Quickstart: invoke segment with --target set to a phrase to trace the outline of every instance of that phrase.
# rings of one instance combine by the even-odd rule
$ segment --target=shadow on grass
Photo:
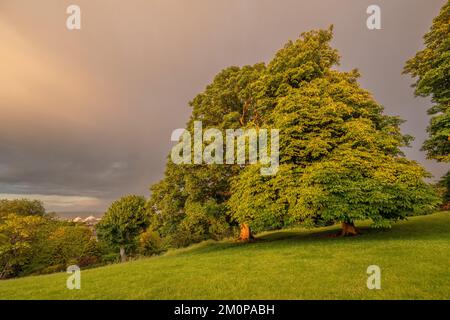
[[[242,250],[246,247],[251,250],[270,243],[270,247],[274,245],[287,243],[292,244],[293,242],[307,244],[324,242],[328,243],[332,242],[337,243],[341,241],[353,241],[357,242],[361,241],[370,242],[374,241],[399,240],[444,239],[450,238],[450,212],[446,218],[444,213],[439,213],[435,215],[415,217],[410,219],[393,224],[392,228],[378,229],[366,225],[358,228],[361,233],[360,235],[351,237],[335,237],[340,231],[340,226],[336,225],[324,228],[314,229],[286,229],[264,233],[256,236],[256,241],[248,243],[241,242],[233,240],[219,241],[206,241],[184,249],[184,252],[188,253],[203,254],[236,249]]]
[[[308,242],[323,241],[379,241],[401,239],[427,239],[432,238],[436,239],[443,238],[449,238],[450,234],[450,219],[443,224],[439,224],[435,221],[423,220],[425,221],[404,221],[399,223],[393,224],[392,228],[373,228],[368,226],[358,227],[360,234],[356,236],[346,237],[335,236],[340,232],[339,227],[333,226],[328,229],[315,231],[311,229],[307,231],[281,231],[262,235],[261,238],[266,241],[283,241],[283,240]]]

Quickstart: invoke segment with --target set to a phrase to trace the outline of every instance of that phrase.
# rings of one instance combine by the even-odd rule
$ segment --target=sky
[[[340,70],[359,69],[362,75],[360,85],[369,90],[389,115],[398,115],[407,121],[401,129],[416,138],[411,147],[405,150],[407,156],[420,162],[438,179],[449,167],[427,159],[420,148],[426,136],[426,129],[429,119],[425,111],[430,107],[430,99],[414,97],[411,77],[402,74],[404,63],[423,47],[423,38],[445,0],[182,0],[39,0],[0,0],[0,198],[30,198],[43,200],[48,211],[104,211],[112,201],[125,194],[150,195],[149,186],[162,178],[167,157],[173,144],[170,140],[172,130],[184,127],[191,112],[188,102],[201,92],[219,71],[231,65],[240,66],[268,61],[287,41],[296,39],[301,32],[335,25],[333,45],[342,54]],[[376,3],[381,9],[381,30],[370,30],[366,27],[367,7]],[[76,3],[81,9],[81,30],[66,29],[67,7]]]

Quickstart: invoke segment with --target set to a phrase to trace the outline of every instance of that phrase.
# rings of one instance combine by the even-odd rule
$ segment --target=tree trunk
[[[120,246],[120,252],[121,262],[126,262],[127,257],[126,254],[124,246]]]
[[[243,224],[240,225],[240,233],[239,240],[243,241],[248,242],[254,239],[254,237],[248,224],[243,223]]]
[[[342,227],[341,236],[354,236],[359,234],[359,232],[355,226],[354,223],[350,221],[351,222],[342,222]]]
[[[8,278],[8,273],[10,270],[11,264],[8,262],[6,262],[6,264],[4,268],[0,273],[0,279],[4,279]]]

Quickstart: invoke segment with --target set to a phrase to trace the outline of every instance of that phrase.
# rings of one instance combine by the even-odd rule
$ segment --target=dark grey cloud
[[[366,8],[374,1],[358,0],[282,0],[233,0],[221,1],[197,0],[119,1],[1,0],[0,5],[0,34],[2,41],[0,60],[5,61],[0,73],[0,194],[24,194],[90,197],[99,199],[98,203],[87,203],[94,210],[104,209],[112,199],[127,193],[149,194],[148,187],[162,177],[166,158],[170,148],[170,134],[174,128],[183,127],[190,114],[188,102],[208,84],[216,73],[227,66],[251,64],[269,60],[287,40],[296,38],[302,31],[335,25],[335,38],[333,43],[342,55],[341,70],[358,68],[362,74],[361,83],[386,109],[386,113],[400,116],[407,121],[403,126],[403,131],[417,137],[412,147],[405,151],[408,156],[421,162],[438,178],[448,167],[426,159],[420,147],[426,136],[428,99],[414,97],[410,77],[400,75],[405,61],[422,47],[422,37],[446,0],[403,0],[375,1],[382,8],[382,30],[371,31],[366,28]],[[65,28],[66,6],[77,3],[82,9],[82,31],[69,31]],[[79,210],[75,199],[66,210]]]

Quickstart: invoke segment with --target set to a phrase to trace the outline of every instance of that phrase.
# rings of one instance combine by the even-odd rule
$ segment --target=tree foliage
[[[81,224],[61,224],[54,228],[45,242],[46,247],[44,250],[50,253],[49,254],[48,260],[52,266],[61,267],[62,270],[66,269],[68,265],[77,265],[81,267],[99,262],[100,251],[91,229],[85,225]]]
[[[10,200],[6,199],[0,199],[0,220],[9,214],[15,214],[25,216],[32,215],[41,216],[45,216],[46,212],[42,202],[38,200],[18,199],[14,199]]]
[[[267,74],[260,79],[270,79],[270,92],[266,92],[265,96],[271,96],[271,111],[267,113],[264,126],[280,129],[280,167],[276,176],[264,177],[258,176],[254,166],[249,166],[233,180],[229,205],[233,216],[242,223],[248,223],[255,231],[309,220],[341,221],[346,223],[369,218],[378,226],[384,226],[409,214],[423,212],[435,206],[438,200],[432,189],[422,179],[429,176],[420,165],[405,158],[400,148],[408,145],[412,137],[401,134],[399,126],[402,122],[399,118],[383,114],[383,107],[376,103],[370,93],[360,88],[357,82],[359,75],[357,71],[341,72],[332,69],[339,61],[338,53],[328,45],[332,37],[332,30],[305,33],[297,42],[290,42],[279,51],[268,67]]]
[[[39,227],[45,223],[45,218],[38,216],[23,216],[15,214],[8,214],[5,218],[2,224],[0,224],[0,267],[2,271],[0,273],[0,279],[18,275],[30,260],[33,254],[33,244],[37,238]]]
[[[434,19],[430,31],[424,37],[425,48],[417,53],[414,57],[407,61],[404,72],[410,74],[416,78],[415,86],[415,94],[419,96],[430,96],[434,105],[428,109],[428,113],[431,117],[430,123],[427,129],[429,136],[423,145],[423,150],[426,151],[429,158],[444,162],[450,162],[450,22],[450,2],[447,2],[442,8],[439,15]]]
[[[164,179],[151,187],[151,196],[149,204],[153,214],[152,228],[159,231],[162,237],[167,237],[174,246],[181,246],[207,239],[218,239],[233,234],[233,224],[226,205],[230,195],[230,179],[239,173],[240,167],[236,165],[176,165],[169,159],[167,165]],[[192,115],[186,127],[189,132],[193,133],[193,122],[199,120],[203,122],[203,129],[216,128],[225,133],[225,129],[237,129],[251,121],[257,121],[258,117],[257,113],[250,113],[253,95],[251,84],[258,78],[261,70],[265,68],[263,64],[259,64],[252,66],[246,66],[242,68],[230,67],[219,73],[205,91],[196,96],[190,103],[192,107]]]
[[[213,127],[221,130],[241,128],[280,129],[280,168],[275,176],[262,176],[259,172],[261,164],[231,165],[176,165],[168,160],[164,179],[151,188],[152,194],[149,203],[153,213],[153,226],[162,236],[180,240],[182,245],[208,238],[218,238],[237,223],[250,226],[254,231],[282,227],[300,221],[336,221],[349,222],[370,218],[377,226],[386,225],[409,214],[424,212],[437,204],[438,200],[432,189],[422,180],[429,176],[419,164],[404,157],[401,148],[408,146],[412,138],[400,132],[401,118],[385,115],[383,109],[368,92],[358,85],[359,71],[341,72],[333,69],[339,62],[339,53],[329,45],[333,35],[331,29],[303,33],[299,39],[287,43],[268,64],[260,63],[250,66],[227,68],[217,75],[212,83],[190,103],[193,109],[187,128],[192,133],[193,122],[200,119],[206,128]]]
[[[158,232],[148,229],[139,235],[139,245],[138,249],[140,254],[147,255],[155,255],[163,252],[165,248],[164,249],[164,244]]]
[[[75,264],[81,267],[99,263],[101,252],[90,228],[84,225],[65,221],[60,221],[46,216],[26,215],[8,214],[0,225],[0,278],[5,278],[40,273],[47,273],[64,270],[70,265]]]
[[[141,196],[129,195],[130,196],[125,196],[114,202],[112,204],[96,227],[97,229],[99,238],[119,248],[122,256],[123,262],[126,258],[125,253],[136,245],[136,237],[147,228],[149,221],[149,216],[147,212],[145,198]]]

